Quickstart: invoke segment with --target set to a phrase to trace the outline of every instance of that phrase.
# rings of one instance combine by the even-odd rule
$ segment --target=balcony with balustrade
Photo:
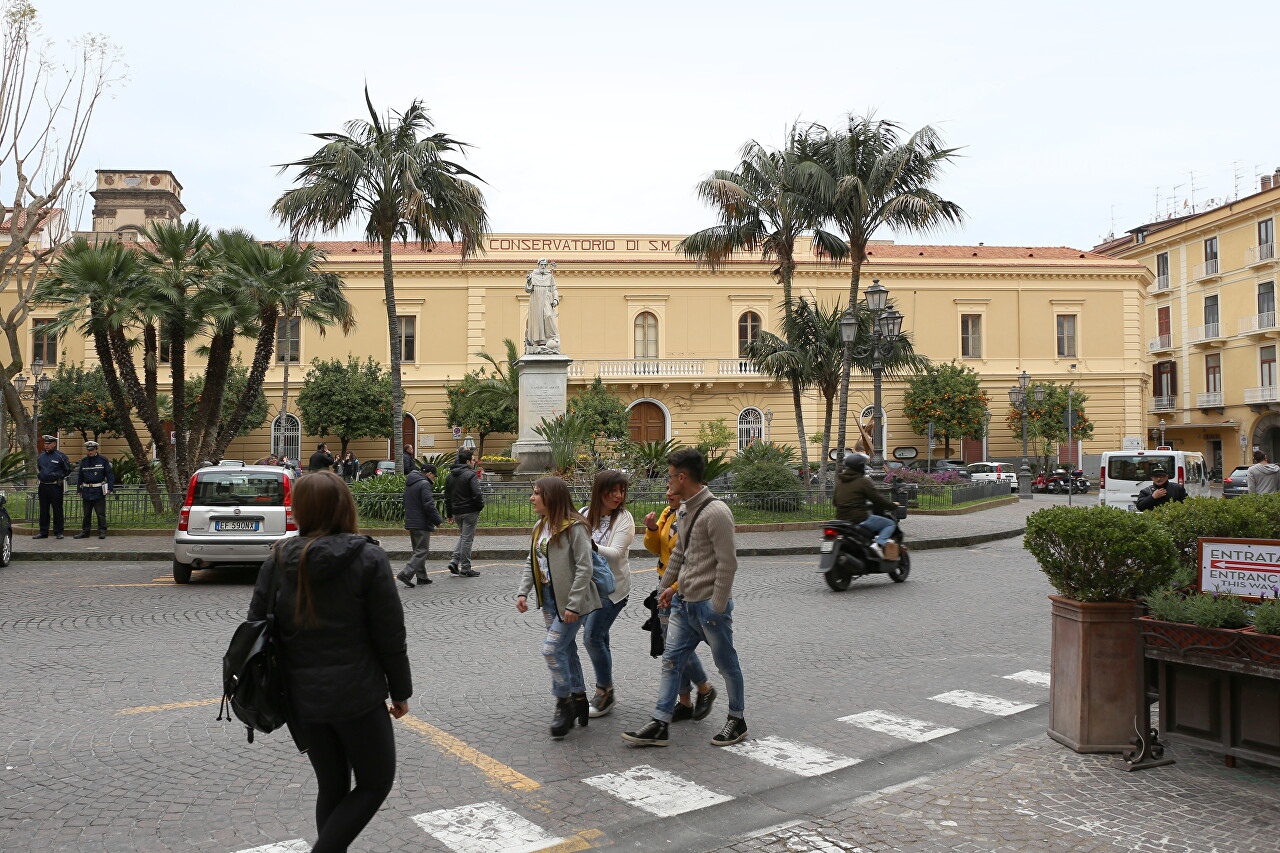
[[[1215,259],[1194,265],[1192,269],[1192,280],[1198,283],[1207,283],[1221,278],[1221,265],[1219,259]]]
[[[1280,403],[1280,397],[1277,393],[1277,385],[1266,385],[1244,389],[1244,402],[1255,411],[1260,411],[1277,408],[1275,404]]]
[[[1149,353],[1154,354],[1158,354],[1170,352],[1174,349],[1172,334],[1163,334],[1154,338],[1149,341]]]
[[[1280,337],[1280,330],[1277,326],[1276,319],[1276,312],[1269,311],[1241,318],[1238,326],[1239,334],[1259,338]]]
[[[702,382],[717,379],[768,379],[749,359],[718,359],[672,358],[665,359],[576,360],[569,367],[568,374],[571,379],[591,379],[598,376],[606,380],[637,380],[650,381],[691,380]]]
[[[1220,323],[1212,323],[1201,326],[1188,328],[1188,342],[1194,346],[1204,348],[1224,346],[1226,339]]]
[[[1150,291],[1153,294],[1167,294],[1171,288],[1170,276],[1167,274],[1156,276],[1154,279]]]
[[[1209,392],[1197,393],[1196,398],[1196,404],[1197,408],[1204,410],[1217,408],[1220,409],[1224,407],[1224,394],[1220,392]]]
[[[1163,412],[1172,411],[1177,408],[1176,401],[1176,396],[1170,395],[1153,396],[1149,411],[1154,412]]]
[[[1246,265],[1250,267],[1267,268],[1277,265],[1276,249],[1275,243],[1266,243],[1246,248]]]

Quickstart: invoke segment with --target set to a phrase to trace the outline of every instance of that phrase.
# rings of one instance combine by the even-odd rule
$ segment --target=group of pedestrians
[[[458,525],[459,536],[448,565],[450,573],[459,577],[479,577],[480,573],[472,567],[471,558],[477,524],[484,505],[484,497],[475,467],[474,451],[468,447],[458,451],[455,464],[451,467],[444,484],[444,498],[445,512],[443,518],[437,507],[434,490],[438,475],[438,468],[431,463],[416,464],[411,470],[406,463],[406,484],[403,496],[406,529],[409,533],[412,552],[407,564],[396,576],[406,587],[433,583],[424,566],[429,558],[430,536],[435,528],[446,522]],[[406,446],[406,456],[410,455],[410,448]]]
[[[60,540],[64,538],[65,529],[64,506],[65,481],[74,472],[78,472],[76,489],[81,498],[83,514],[81,531],[72,538],[82,539],[91,537],[92,522],[96,516],[98,539],[105,539],[107,533],[106,496],[115,486],[114,474],[109,460],[99,452],[99,443],[91,440],[85,443],[85,457],[77,464],[73,464],[68,456],[59,449],[57,435],[42,435],[43,450],[37,457],[37,492],[39,507],[39,531],[32,539],[46,539],[51,535]]]
[[[360,468],[360,462],[352,450],[348,450],[340,458],[336,458],[329,450],[326,443],[320,443],[308,461],[308,473],[320,471],[331,471],[341,476],[346,483],[353,482],[359,478]],[[276,464],[270,461],[265,464]]]

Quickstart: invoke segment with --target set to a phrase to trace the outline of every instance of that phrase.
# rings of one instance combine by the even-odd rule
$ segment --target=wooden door
[[[630,439],[634,442],[646,442],[655,441],[660,442],[666,440],[666,420],[664,412],[657,404],[647,401],[642,401],[631,407],[629,424],[630,432]]]

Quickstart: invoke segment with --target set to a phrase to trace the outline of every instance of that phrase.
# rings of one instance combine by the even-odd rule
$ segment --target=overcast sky
[[[494,232],[685,233],[714,223],[691,189],[711,169],[732,167],[743,141],[777,144],[793,119],[834,124],[846,113],[872,110],[911,129],[933,123],[963,154],[937,189],[967,210],[967,225],[926,239],[897,235],[900,242],[1087,246],[1154,218],[1192,199],[1199,203],[1256,189],[1258,173],[1280,167],[1274,61],[1278,17],[1272,4],[1237,2],[954,3],[776,2],[697,0],[609,3],[562,0],[472,3],[305,0],[131,0],[34,0],[50,38],[101,32],[123,47],[130,76],[99,109],[83,168],[168,169],[182,182],[187,212],[213,227],[244,227],[264,238],[283,234],[268,208],[289,183],[272,165],[299,158],[319,146],[308,132],[333,130],[364,113],[361,89],[366,80],[377,106],[403,109],[414,97],[424,100],[439,129],[475,145],[467,164],[483,178]]]

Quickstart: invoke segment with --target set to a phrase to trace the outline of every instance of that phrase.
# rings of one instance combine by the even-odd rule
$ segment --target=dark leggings
[[[383,704],[366,714],[349,720],[327,723],[301,723],[301,729],[309,741],[308,755],[316,773],[319,791],[316,806],[316,822],[319,835],[311,853],[346,853],[348,846],[370,821],[390,792],[395,774],[395,746],[390,715]],[[352,790],[351,779],[354,770],[356,785]]]

